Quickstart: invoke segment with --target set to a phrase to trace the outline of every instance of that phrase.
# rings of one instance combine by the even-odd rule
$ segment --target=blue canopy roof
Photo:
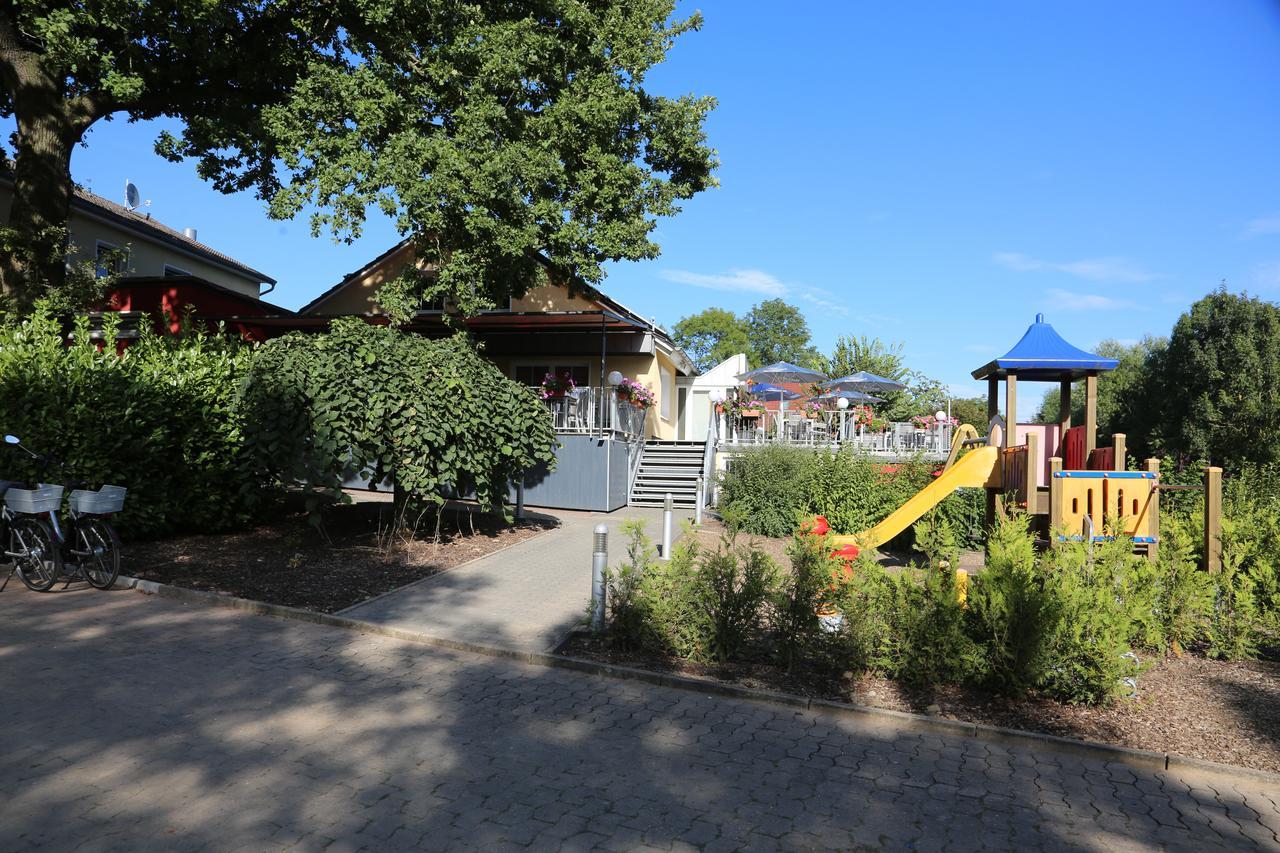
[[[974,379],[1013,376],[1044,381],[1074,379],[1115,369],[1119,361],[1086,352],[1068,343],[1045,321],[1043,313],[1038,315],[1019,342],[1007,353],[972,372]]]

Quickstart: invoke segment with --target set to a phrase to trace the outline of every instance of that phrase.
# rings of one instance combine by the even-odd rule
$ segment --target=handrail
[[[719,415],[713,408],[709,420],[703,458],[702,471],[703,492],[701,497],[703,507],[712,504],[708,496],[714,492],[711,486],[711,480],[714,461],[715,448],[718,441]]]

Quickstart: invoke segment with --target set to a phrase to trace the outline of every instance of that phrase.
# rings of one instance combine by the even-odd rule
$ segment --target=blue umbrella
[[[756,383],[749,386],[747,390],[750,396],[770,400],[789,401],[801,398],[804,395],[771,384],[761,383]]]
[[[825,390],[850,390],[864,392],[874,392],[881,393],[905,390],[907,386],[900,382],[863,371],[821,383]]]

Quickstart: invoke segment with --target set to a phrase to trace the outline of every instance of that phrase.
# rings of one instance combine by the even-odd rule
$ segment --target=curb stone
[[[960,736],[1002,745],[1041,747],[1051,751],[1109,761],[1148,771],[1191,771],[1233,778],[1243,777],[1280,786],[1280,774],[1199,759],[1015,729],[938,718],[906,712],[731,685],[703,679],[548,653],[526,652],[439,637],[345,617],[203,591],[187,589],[121,575],[117,582],[120,587],[187,603],[228,608],[256,614],[379,635],[430,646],[622,680],[631,680],[695,693],[852,717],[870,718],[900,730]]]

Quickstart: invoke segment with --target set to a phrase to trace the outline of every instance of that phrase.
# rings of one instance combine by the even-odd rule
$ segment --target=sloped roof
[[[107,220],[127,230],[181,250],[189,254],[242,275],[259,283],[275,284],[276,280],[255,269],[152,218],[147,214],[137,212],[76,186],[71,202],[71,209]],[[0,184],[11,189],[14,181],[10,175],[0,173]]]
[[[977,379],[1012,375],[1041,381],[1074,379],[1115,369],[1118,365],[1118,360],[1099,356],[1082,350],[1067,342],[1044,319],[1044,314],[1037,314],[1035,323],[1031,324],[1021,339],[1004,355],[973,371],[972,376]]]

